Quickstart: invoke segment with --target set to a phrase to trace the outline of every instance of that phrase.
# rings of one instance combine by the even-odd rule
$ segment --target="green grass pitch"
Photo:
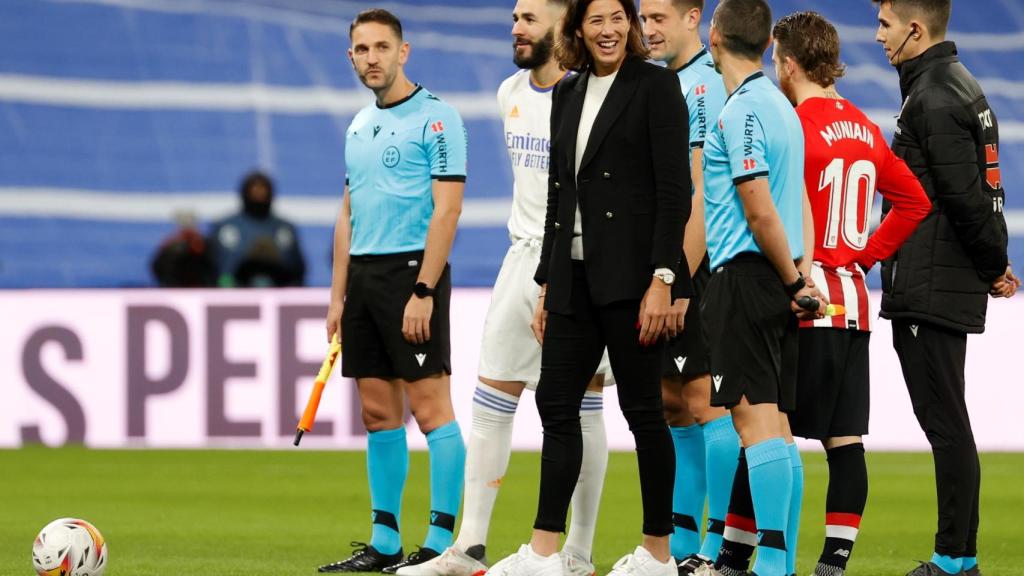
[[[363,453],[300,451],[106,451],[31,448],[0,453],[0,575],[33,575],[29,551],[35,534],[45,523],[62,516],[82,517],[96,524],[110,543],[109,576],[264,576],[311,575],[317,565],[348,556],[350,540],[367,541],[369,508]],[[913,568],[912,560],[930,558],[935,519],[931,456],[926,454],[869,454],[870,499],[848,572],[854,576],[898,576]],[[981,566],[986,576],[1014,576],[1024,573],[1024,492],[1021,485],[1024,454],[988,454],[982,455]],[[594,553],[599,575],[606,573],[617,559],[639,542],[640,510],[634,454],[613,452],[610,461]],[[488,554],[492,562],[511,552],[528,539],[536,504],[539,454],[515,453],[502,488],[491,527]],[[809,575],[820,551],[827,470],[821,453],[805,453],[806,487],[799,547],[799,575]],[[425,535],[429,501],[428,454],[413,452],[402,516],[406,551],[412,551]]]

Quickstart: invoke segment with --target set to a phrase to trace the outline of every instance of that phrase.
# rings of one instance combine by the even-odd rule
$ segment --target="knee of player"
[[[364,403],[361,410],[361,414],[364,426],[369,432],[394,429],[403,426],[402,414],[395,414],[384,406]]]
[[[667,398],[663,400],[663,408],[664,418],[668,425],[674,427],[679,427],[692,425],[694,421],[693,417],[684,403],[676,399],[669,399]]]

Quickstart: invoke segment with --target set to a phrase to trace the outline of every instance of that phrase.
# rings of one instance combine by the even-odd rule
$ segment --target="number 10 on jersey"
[[[844,158],[834,158],[819,176],[819,192],[829,188],[828,214],[825,227],[824,244],[825,248],[837,248],[840,233],[845,243],[850,247],[859,250],[864,249],[867,243],[870,224],[870,216],[875,193],[876,169],[873,162],[866,160],[858,160],[852,163],[847,171]]]

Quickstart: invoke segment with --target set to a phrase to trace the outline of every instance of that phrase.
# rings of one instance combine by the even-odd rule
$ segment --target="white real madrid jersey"
[[[513,203],[508,227],[511,239],[543,239],[547,197],[548,173],[551,143],[550,138],[550,117],[554,84],[547,86],[538,86],[532,83],[529,70],[521,70],[501,83],[498,92],[498,104],[503,119],[504,135],[514,177],[513,192]]]

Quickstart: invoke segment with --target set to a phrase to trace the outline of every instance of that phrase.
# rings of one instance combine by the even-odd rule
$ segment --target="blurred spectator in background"
[[[297,231],[293,224],[272,214],[273,182],[265,173],[254,171],[245,176],[241,184],[242,211],[214,224],[208,240],[217,275],[217,284],[223,287],[263,287],[302,286],[305,273],[305,262],[299,246]]]
[[[216,273],[207,242],[196,226],[195,213],[182,211],[175,214],[174,218],[178,226],[177,230],[166,238],[161,244],[151,262],[151,269],[160,287],[212,287],[216,281]]]

